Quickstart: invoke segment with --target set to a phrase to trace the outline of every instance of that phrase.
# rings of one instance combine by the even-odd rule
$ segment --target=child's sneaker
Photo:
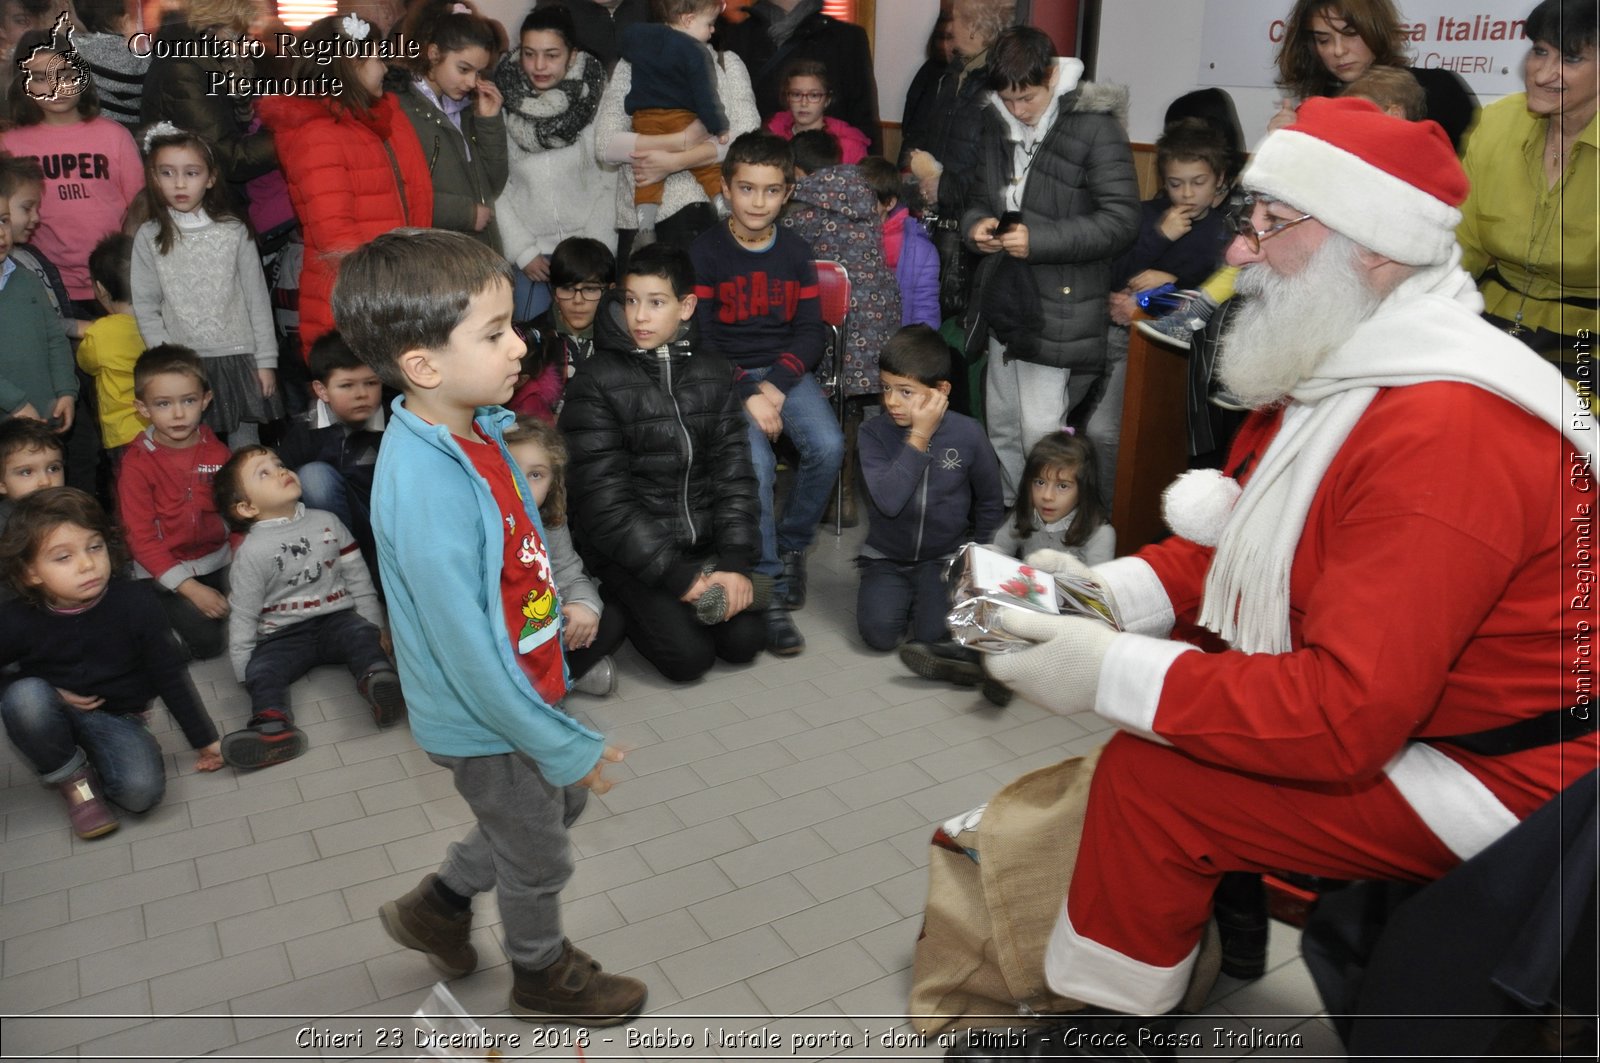
[[[225,763],[237,769],[256,769],[291,760],[301,755],[305,749],[305,737],[284,712],[277,710],[266,710],[252,716],[244,730],[234,731],[221,739],[221,754]]]
[[[509,1008],[513,1015],[531,1021],[567,1020],[590,1026],[614,1026],[640,1015],[647,996],[647,985],[638,979],[605,973],[596,961],[564,939],[561,957],[543,970],[529,971],[513,965],[514,979]]]
[[[605,656],[593,665],[584,675],[573,682],[571,689],[575,692],[597,697],[608,696],[616,690],[617,684],[615,667],[610,656]]]
[[[952,641],[943,641],[936,643],[910,642],[900,646],[899,657],[902,663],[915,674],[927,679],[967,687],[978,686],[984,682],[985,676],[979,664],[977,652]]]
[[[370,672],[358,682],[358,691],[368,703],[376,723],[381,727],[390,727],[404,712],[406,707],[398,675],[391,669],[381,668]]]
[[[86,765],[56,785],[67,804],[71,826],[77,836],[85,840],[100,837],[117,830],[120,824],[114,812],[97,792],[97,783],[92,768]]]
[[[1184,304],[1157,319],[1141,319],[1135,323],[1139,331],[1149,338],[1168,347],[1184,350],[1190,349],[1194,334],[1203,330],[1217,306],[1205,293],[1197,290],[1189,290],[1177,294],[1184,300]]]
[[[406,947],[423,952],[432,966],[449,978],[462,976],[476,969],[478,958],[475,948],[470,941],[472,914],[471,907],[457,911],[440,898],[435,887],[439,877],[431,872],[404,896],[381,905],[379,912],[380,923],[390,938]]]

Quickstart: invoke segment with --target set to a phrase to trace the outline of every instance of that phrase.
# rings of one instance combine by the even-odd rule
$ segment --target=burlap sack
[[[915,948],[909,1017],[916,1030],[931,1038],[946,1032],[1000,1025],[1029,1026],[1044,1017],[1082,1009],[1087,1003],[1054,994],[1044,981],[1044,950],[1067,891],[1080,842],[1096,752],[1027,773],[1006,786],[986,805],[973,842],[971,831],[960,834],[962,844],[979,852],[980,861],[935,843],[930,849],[929,892],[923,929]],[[1209,926],[1181,1010],[1197,1011],[1210,992],[1219,971],[1221,948],[1214,924]]]

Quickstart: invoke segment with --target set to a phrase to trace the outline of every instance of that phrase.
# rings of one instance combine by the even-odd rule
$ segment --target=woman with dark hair
[[[428,0],[414,7],[402,23],[401,38],[415,42],[419,49],[410,77],[391,83],[397,102],[413,126],[430,168],[434,199],[433,216],[435,227],[466,233],[499,252],[501,243],[493,205],[509,179],[502,95],[491,78],[482,77],[502,49],[503,34],[498,25],[452,0]]]
[[[949,3],[941,6],[925,47],[925,61],[914,76],[906,94],[901,121],[902,144],[924,138],[923,130],[932,119],[939,84],[954,58],[954,33]]]
[[[1488,318],[1558,365],[1569,379],[1586,382],[1593,395],[1593,337],[1600,320],[1600,250],[1596,238],[1600,162],[1596,115],[1600,107],[1600,66],[1597,62],[1597,15],[1594,0],[1543,0],[1527,18],[1524,32],[1532,43],[1524,67],[1525,90],[1486,107],[1468,139],[1463,163],[1471,183],[1458,232],[1465,267],[1478,278]]]
[[[1476,100],[1460,77],[1448,70],[1412,66],[1405,50],[1405,39],[1400,18],[1392,0],[1297,0],[1285,22],[1285,36],[1277,56],[1278,84],[1289,95],[1269,124],[1270,131],[1292,122],[1299,101],[1312,96],[1335,96],[1374,65],[1407,68],[1422,87],[1428,104],[1426,117],[1440,123],[1459,152],[1462,138],[1477,111]]]
[[[300,278],[300,339],[303,353],[333,326],[330,300],[339,256],[396,227],[431,227],[434,197],[428,164],[417,136],[392,94],[384,93],[385,63],[375,55],[351,57],[352,43],[376,45],[372,27],[358,16],[329,17],[316,21],[299,36],[305,50],[323,48],[340,52],[326,67],[304,56],[295,62],[291,77],[310,81],[324,75],[341,83],[338,96],[267,96],[259,102],[263,120],[279,133],[293,133],[296,150],[284,154],[283,167],[291,199],[305,238],[304,266]]]
[[[603,65],[594,55],[578,49],[573,20],[565,7],[538,7],[524,18],[515,47],[498,63],[493,76],[505,99],[504,116],[508,138],[509,177],[495,207],[504,253],[517,267],[516,320],[535,318],[550,306],[550,256],[556,246],[568,237],[589,237],[611,247],[615,240],[615,173],[600,166],[595,154],[595,122],[606,81]]]

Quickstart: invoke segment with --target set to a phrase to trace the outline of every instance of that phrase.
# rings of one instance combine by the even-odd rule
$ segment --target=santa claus
[[[1479,318],[1482,305],[1453,235],[1468,184],[1447,137],[1434,122],[1407,123],[1356,99],[1308,99],[1294,124],[1265,138],[1242,178],[1254,200],[1227,254],[1249,299],[1225,340],[1221,380],[1253,412],[1232,447],[1226,475],[1168,505],[1178,536],[1087,572],[1109,589],[1121,632],[1085,619],[1026,614],[1006,626],[1040,645],[987,661],[992,674],[1035,702],[1064,713],[1093,711],[1120,727],[1097,764],[1076,868],[1045,959],[1051,988],[1110,1011],[1148,1016],[1172,1009],[1186,988],[1219,878],[1227,871],[1293,870],[1342,879],[1432,880],[1481,850],[1594,766],[1600,754],[1586,647],[1593,636],[1595,417],[1554,368]],[[1045,569],[1086,571],[1069,557],[1048,552],[1029,559]],[[1171,636],[1196,624],[1213,635],[1206,649]]]

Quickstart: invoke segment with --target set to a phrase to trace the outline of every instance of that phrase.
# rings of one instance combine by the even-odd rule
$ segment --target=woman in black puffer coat
[[[760,555],[759,504],[744,412],[734,389],[732,370],[723,358],[699,351],[692,318],[684,323],[675,342],[650,350],[637,349],[623,319],[623,293],[615,290],[603,299],[596,322],[596,353],[569,382],[559,423],[569,449],[567,490],[574,537],[589,569],[602,583],[602,596],[626,615],[629,638],[644,657],[669,679],[685,682],[698,678],[718,659],[746,663],[764,648],[766,636],[762,612],[750,608],[709,627],[697,621],[693,600],[723,573],[747,577]]]

